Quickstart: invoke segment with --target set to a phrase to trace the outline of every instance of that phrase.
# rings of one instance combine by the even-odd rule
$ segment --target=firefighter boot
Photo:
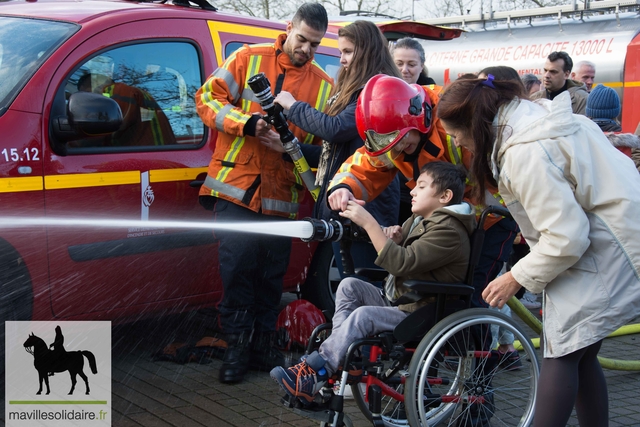
[[[255,332],[251,345],[250,362],[249,367],[253,370],[264,371],[268,372],[276,366],[287,367],[284,356],[275,346],[276,336],[276,332]]]
[[[250,356],[249,349],[249,333],[238,334],[230,334],[226,335],[227,343],[227,348],[223,358],[223,363],[219,372],[219,380],[223,383],[236,383],[242,381],[248,369]]]

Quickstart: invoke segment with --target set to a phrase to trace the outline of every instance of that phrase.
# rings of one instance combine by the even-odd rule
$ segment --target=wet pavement
[[[154,361],[152,355],[166,343],[188,339],[194,340],[210,334],[208,327],[211,323],[212,312],[206,310],[186,315],[140,321],[132,324],[117,326],[113,328],[113,425],[120,427],[146,426],[150,427],[231,426],[307,426],[320,425],[317,421],[308,420],[292,412],[280,403],[282,393],[266,372],[250,372],[243,383],[232,385],[221,384],[217,378],[221,361],[215,358],[208,364],[190,363],[183,365],[167,361]],[[610,426],[640,426],[640,406],[636,403],[640,385],[640,372],[604,371],[608,382],[610,401]],[[640,335],[629,335],[605,341],[601,355],[620,358],[640,358]],[[356,427],[370,425],[359,411],[353,400],[345,400],[345,411]],[[299,353],[286,353],[292,360],[298,359]],[[578,425],[577,419],[573,416],[568,425]],[[285,295],[284,301],[291,300],[291,296]]]
[[[153,355],[169,342],[196,341],[201,337],[212,335],[213,309],[184,314],[143,320],[113,327],[112,407],[113,427],[155,427],[236,426],[240,427],[285,426],[318,426],[319,422],[307,419],[290,411],[279,402],[283,393],[266,372],[250,372],[243,383],[232,385],[221,384],[217,378],[221,362],[217,357],[206,364],[190,363],[181,365],[174,362],[154,360]],[[640,426],[640,406],[636,403],[640,385],[640,372],[629,372],[605,370],[609,391],[610,427],[625,426]],[[607,339],[601,352],[602,356],[623,359],[640,359],[640,334]],[[345,400],[345,412],[355,427],[370,426],[352,400]],[[301,353],[288,352],[287,357],[296,361]],[[292,300],[295,296],[288,294],[283,297],[283,303]],[[577,418],[573,416],[568,425],[578,426]]]

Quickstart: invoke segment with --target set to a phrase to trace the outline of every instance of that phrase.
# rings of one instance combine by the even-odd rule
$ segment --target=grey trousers
[[[356,340],[387,331],[391,331],[409,314],[394,307],[387,306],[381,294],[381,289],[376,287],[365,281],[350,277],[342,280],[336,293],[336,309],[333,319],[332,333],[321,345],[318,351],[320,355],[326,362],[325,367],[330,375],[336,372],[344,360],[349,345]]]

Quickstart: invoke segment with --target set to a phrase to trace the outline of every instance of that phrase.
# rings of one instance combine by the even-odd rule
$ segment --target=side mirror
[[[68,106],[69,116],[69,122],[74,129],[87,135],[98,135],[110,133],[117,131],[122,124],[123,118],[121,110],[118,104],[114,100],[99,94],[87,92],[78,92],[71,95]]]
[[[70,96],[68,103],[68,112],[67,116],[56,117],[54,125],[54,132],[57,137],[65,141],[69,141],[89,136],[97,136],[112,133],[119,130],[123,121],[122,111],[116,101],[100,94],[85,92],[76,92]]]

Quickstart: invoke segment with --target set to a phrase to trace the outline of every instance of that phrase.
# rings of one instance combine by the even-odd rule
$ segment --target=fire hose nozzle
[[[329,221],[311,218],[304,218],[303,220],[310,222],[313,227],[313,231],[310,237],[300,239],[306,242],[313,241],[338,241],[344,236],[344,226],[338,221],[331,219]]]
[[[290,130],[286,119],[280,106],[276,104],[271,89],[270,83],[264,73],[258,73],[250,78],[247,83],[251,89],[266,113],[263,119],[272,125],[279,135],[284,148],[293,161],[300,176],[308,189],[316,201],[320,192],[320,187],[315,184],[315,175],[312,171],[303,155],[297,138]]]

